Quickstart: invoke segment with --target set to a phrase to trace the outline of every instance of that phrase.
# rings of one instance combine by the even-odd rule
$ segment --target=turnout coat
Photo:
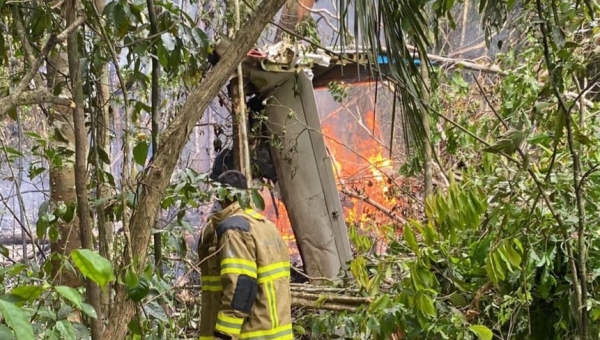
[[[290,267],[288,248],[275,225],[252,209],[242,209],[237,202],[224,209],[210,216],[201,238],[198,249],[200,259],[202,298],[200,329],[200,340],[228,339],[261,340],[293,340],[291,316]]]

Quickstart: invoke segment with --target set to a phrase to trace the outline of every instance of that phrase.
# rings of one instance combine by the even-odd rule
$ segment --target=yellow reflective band
[[[237,258],[226,258],[221,261],[221,275],[230,274],[236,274],[240,275],[244,274],[249,276],[253,278],[257,278],[257,274],[256,263],[245,259]]]
[[[210,283],[221,282],[221,280],[220,276],[201,276],[201,282],[204,283]]]
[[[252,268],[256,271],[257,266],[255,262],[253,261],[241,258],[224,258],[221,262],[221,266],[227,265],[230,264],[237,264],[247,266]]]
[[[273,281],[270,281],[265,284],[266,291],[268,303],[269,312],[272,325],[273,328],[277,328],[279,326],[279,322],[277,313],[276,302],[276,297],[274,285]]]
[[[201,285],[202,291],[209,292],[220,292],[223,290],[220,276],[201,276]]]
[[[290,273],[290,266],[289,262],[278,262],[262,267],[258,268],[258,284],[262,283],[275,280],[279,278],[285,277],[289,277]]]
[[[239,338],[246,340],[293,340],[293,333],[291,324],[287,324],[270,330],[260,331],[254,331],[241,334]]]
[[[222,286],[218,285],[220,286],[213,285],[215,286],[209,285],[202,285],[202,291],[207,292],[222,292],[223,290]]]
[[[252,209],[246,208],[248,209],[244,209],[244,212],[252,217],[256,219],[263,219],[263,216],[259,213]]]
[[[244,319],[240,318],[232,317],[227,315],[222,312],[218,312],[217,321],[215,328],[215,330],[226,334],[239,335],[241,331],[242,326]]]
[[[258,269],[258,273],[265,273],[273,270],[282,268],[289,269],[290,267],[290,263],[286,261],[281,261],[283,262],[277,262],[266,266],[262,266]]]
[[[214,340],[214,336],[200,336],[198,340]]]

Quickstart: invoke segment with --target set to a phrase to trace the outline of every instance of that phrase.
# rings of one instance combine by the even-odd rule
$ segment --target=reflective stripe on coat
[[[198,249],[199,257],[201,261],[202,301],[200,327],[200,340],[214,339],[214,331],[231,336],[234,339],[257,340],[293,340],[291,317],[290,265],[288,248],[275,225],[253,210],[243,210],[237,202],[228,207],[210,217],[203,233]],[[246,282],[251,281],[257,285],[256,298],[249,311],[245,312],[232,305],[239,305],[240,301],[234,301],[234,296],[239,297],[242,293],[236,293],[236,288],[242,280]],[[249,230],[235,229],[228,230],[217,237],[217,226],[228,217],[240,217],[250,225]]]

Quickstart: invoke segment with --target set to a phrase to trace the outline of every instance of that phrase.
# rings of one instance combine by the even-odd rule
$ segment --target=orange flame
[[[389,216],[390,212],[400,217],[402,208],[409,204],[397,194],[398,181],[395,177],[396,170],[393,160],[384,156],[388,151],[386,147],[378,141],[381,135],[375,118],[375,112],[369,110],[360,117],[350,117],[344,112],[339,110],[328,115],[321,121],[323,133],[328,151],[332,159],[335,175],[338,182],[338,189],[342,192],[348,192],[353,195],[342,195],[342,204],[346,220],[349,225],[355,225],[379,240],[378,252],[385,248],[383,226],[392,224],[397,226],[397,222]],[[263,194],[266,204],[265,215],[275,223],[290,246],[290,254],[299,258],[294,236],[285,207],[279,200],[278,203],[279,219],[275,215],[269,192],[266,188]],[[380,208],[387,209],[387,213]],[[379,205],[374,207],[373,202]]]

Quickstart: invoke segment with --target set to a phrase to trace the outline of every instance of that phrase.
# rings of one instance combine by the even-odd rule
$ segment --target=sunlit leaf
[[[170,33],[166,33],[162,34],[161,37],[162,44],[166,50],[166,51],[170,52],[174,50],[175,49],[176,41],[175,37]]]
[[[107,283],[115,280],[112,264],[102,256],[88,249],[78,249],[72,252],[71,256],[75,265],[81,272],[85,276],[95,282],[101,287],[105,287]]]
[[[9,294],[17,296],[21,298],[25,301],[32,301],[36,299],[44,292],[47,287],[46,285],[25,285],[21,286],[16,286]]]
[[[469,326],[469,330],[476,334],[480,340],[491,340],[493,336],[493,334],[491,330],[487,327],[483,325],[471,325],[473,326]]]

